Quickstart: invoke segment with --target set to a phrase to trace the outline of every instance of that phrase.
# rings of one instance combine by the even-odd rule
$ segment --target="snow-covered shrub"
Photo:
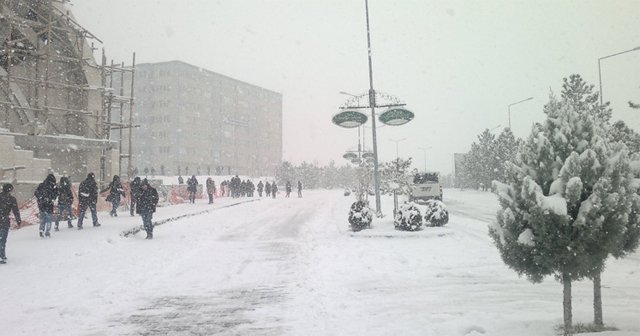
[[[399,206],[399,208],[395,215],[394,220],[394,225],[396,229],[407,231],[414,231],[419,230],[422,225],[422,216],[416,204],[412,202],[408,202]]]
[[[353,231],[359,231],[370,226],[373,218],[373,211],[368,207],[368,203],[364,201],[357,201],[352,204],[349,212],[349,216],[348,220]]]
[[[424,215],[425,226],[443,226],[448,223],[449,218],[449,214],[447,209],[443,202],[436,200],[428,200],[425,205],[426,209]]]

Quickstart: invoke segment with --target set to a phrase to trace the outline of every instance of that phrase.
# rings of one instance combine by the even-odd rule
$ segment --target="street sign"
[[[397,126],[405,124],[412,120],[415,116],[414,113],[406,109],[397,107],[392,107],[381,113],[379,117],[380,122],[390,126]]]
[[[368,120],[367,115],[359,111],[355,110],[347,110],[345,111],[341,111],[334,115],[332,119],[333,123],[341,127],[348,128],[354,128],[362,125]]]
[[[362,155],[362,157],[366,159],[373,158],[374,156],[375,155],[371,152],[364,152]]]
[[[348,152],[344,154],[343,157],[344,158],[348,160],[352,160],[357,158],[358,157],[355,153],[351,152]]]

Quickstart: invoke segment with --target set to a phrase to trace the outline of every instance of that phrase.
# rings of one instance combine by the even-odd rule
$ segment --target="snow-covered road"
[[[351,234],[346,224],[347,210],[353,198],[342,196],[342,191],[307,191],[304,198],[266,199],[229,206],[246,200],[219,199],[214,206],[201,203],[160,208],[154,221],[200,211],[204,214],[184,218],[158,226],[152,241],[144,240],[142,233],[124,239],[120,234],[140,224],[140,217],[123,216],[114,218],[101,214],[103,226],[80,231],[64,228],[51,239],[39,239],[35,227],[10,232],[7,254],[10,262],[0,268],[1,297],[0,322],[2,335],[539,335],[554,335],[553,327],[562,319],[561,285],[552,279],[533,285],[505,267],[487,234],[487,226],[498,208],[495,196],[483,192],[447,190],[444,198],[452,213],[448,226],[415,232],[394,231],[390,216],[375,221],[371,230]],[[640,334],[640,307],[640,257],[636,254],[626,260],[610,261],[603,278],[603,294],[605,321],[633,334]],[[591,283],[586,281],[574,285],[574,320],[584,322],[591,321]],[[389,199],[383,199],[383,206],[393,204]]]

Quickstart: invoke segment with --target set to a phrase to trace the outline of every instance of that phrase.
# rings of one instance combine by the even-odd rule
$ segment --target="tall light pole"
[[[399,158],[398,143],[402,141],[406,140],[406,138],[401,138],[403,139],[389,139],[389,141],[395,142],[396,146],[396,160],[400,159]]]
[[[424,171],[426,174],[427,170],[427,162],[426,155],[427,157],[426,151],[432,148],[432,146],[430,146],[425,148],[423,147],[419,147],[418,149],[423,151],[424,163]]]
[[[512,103],[508,105],[508,117],[509,129],[511,129],[511,106],[525,102],[533,99],[533,97],[528,97],[530,98],[525,99]]]
[[[624,51],[613,54],[598,58],[598,66],[599,80],[600,100],[600,105],[604,104],[603,103],[603,98],[601,72],[601,61],[604,59],[616,56],[630,52],[636,51],[640,50],[640,46]]]
[[[368,0],[365,0],[365,7],[367,34],[367,46],[369,79],[368,106],[362,106],[361,107],[355,95],[350,103],[358,103],[354,105],[348,103],[341,107],[342,111],[336,114],[332,118],[332,122],[341,127],[348,128],[352,128],[360,126],[367,122],[369,118],[366,114],[359,111],[361,109],[370,109],[371,113],[372,146],[373,152],[374,174],[376,207],[376,216],[382,217],[380,195],[380,179],[378,159],[376,121],[376,116],[375,109],[384,107],[388,109],[379,115],[379,121],[386,125],[399,126],[411,121],[415,117],[414,113],[403,107],[407,104],[402,103],[396,98],[390,95],[381,93],[376,93],[373,86],[373,77],[371,47],[370,28],[368,5]],[[383,101],[389,101],[389,103],[377,105],[375,100],[378,94]]]
[[[370,85],[369,94],[369,104],[371,108],[372,135],[373,141],[372,145],[374,158],[374,175],[375,189],[376,211],[377,215],[381,217],[381,210],[380,187],[379,189],[380,180],[378,162],[377,140],[375,110],[376,103],[375,102],[375,91],[373,87],[373,79],[372,62],[371,51],[370,28],[368,6],[368,0],[365,0],[366,23],[367,29],[367,44],[368,56],[369,78]]]

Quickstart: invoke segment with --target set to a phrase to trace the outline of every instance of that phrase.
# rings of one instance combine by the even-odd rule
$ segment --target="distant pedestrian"
[[[264,186],[263,181],[262,183],[261,179],[257,185],[257,190],[260,198],[261,197],[262,197],[263,190]]]
[[[59,231],[59,222],[61,218],[64,219],[66,218],[68,224],[68,228],[73,228],[72,221],[72,206],[74,198],[73,193],[71,189],[71,184],[68,177],[62,176],[59,182],[58,211],[55,222],[55,231]]]
[[[190,179],[187,180],[187,189],[189,193],[189,197],[190,203],[195,203],[195,201],[197,189],[198,182],[194,174]]]
[[[298,181],[297,186],[298,193],[298,197],[301,198],[302,196],[302,185],[301,181]]]
[[[267,181],[265,184],[265,195],[266,197],[270,197],[271,195],[271,184]]]
[[[10,212],[13,212],[18,228],[21,224],[21,219],[16,199],[11,193],[14,189],[12,184],[7,183],[3,185],[2,190],[0,193],[0,264],[6,264],[7,257],[5,251],[10,225],[10,220],[9,216]]]
[[[137,200],[141,191],[141,181],[140,177],[136,176],[133,180],[130,185],[130,216],[134,216],[136,213],[135,209],[137,204]]]
[[[125,193],[121,183],[118,175],[114,175],[111,183],[104,189],[100,192],[110,191],[106,198],[106,201],[112,203],[112,209],[110,213],[111,216],[117,216],[117,209],[119,206],[121,200],[121,196],[125,196]]]
[[[97,202],[98,192],[97,184],[95,180],[95,176],[94,173],[88,173],[87,178],[80,183],[78,194],[79,194],[79,206],[80,208],[77,225],[78,230],[83,230],[83,221],[86,210],[89,208],[91,212],[93,224],[94,227],[99,227],[100,225],[98,222],[96,206]]]
[[[141,190],[140,195],[138,201],[137,212],[142,216],[143,226],[147,234],[146,239],[153,239],[153,228],[154,228],[152,220],[153,213],[156,211],[156,207],[159,199],[156,189],[150,186],[146,178],[141,181]]]
[[[272,196],[272,198],[276,198],[276,196],[278,189],[276,182],[274,181],[272,184],[271,190]]]
[[[184,184],[184,180],[182,176],[181,175],[178,177],[178,181],[179,185],[180,185]]]
[[[206,187],[207,193],[209,197],[209,204],[213,204],[214,202],[214,195],[216,192],[216,188],[215,181],[213,181],[213,179],[209,177],[206,181]]]
[[[290,194],[292,190],[292,187],[290,181],[286,181],[285,189],[286,193],[286,196],[284,197],[289,198],[290,196]]]
[[[37,203],[39,209],[40,223],[39,233],[41,237],[50,237],[50,233],[54,210],[54,203],[58,196],[58,189],[56,183],[56,177],[52,174],[48,174],[44,181],[38,185],[34,193]]]

